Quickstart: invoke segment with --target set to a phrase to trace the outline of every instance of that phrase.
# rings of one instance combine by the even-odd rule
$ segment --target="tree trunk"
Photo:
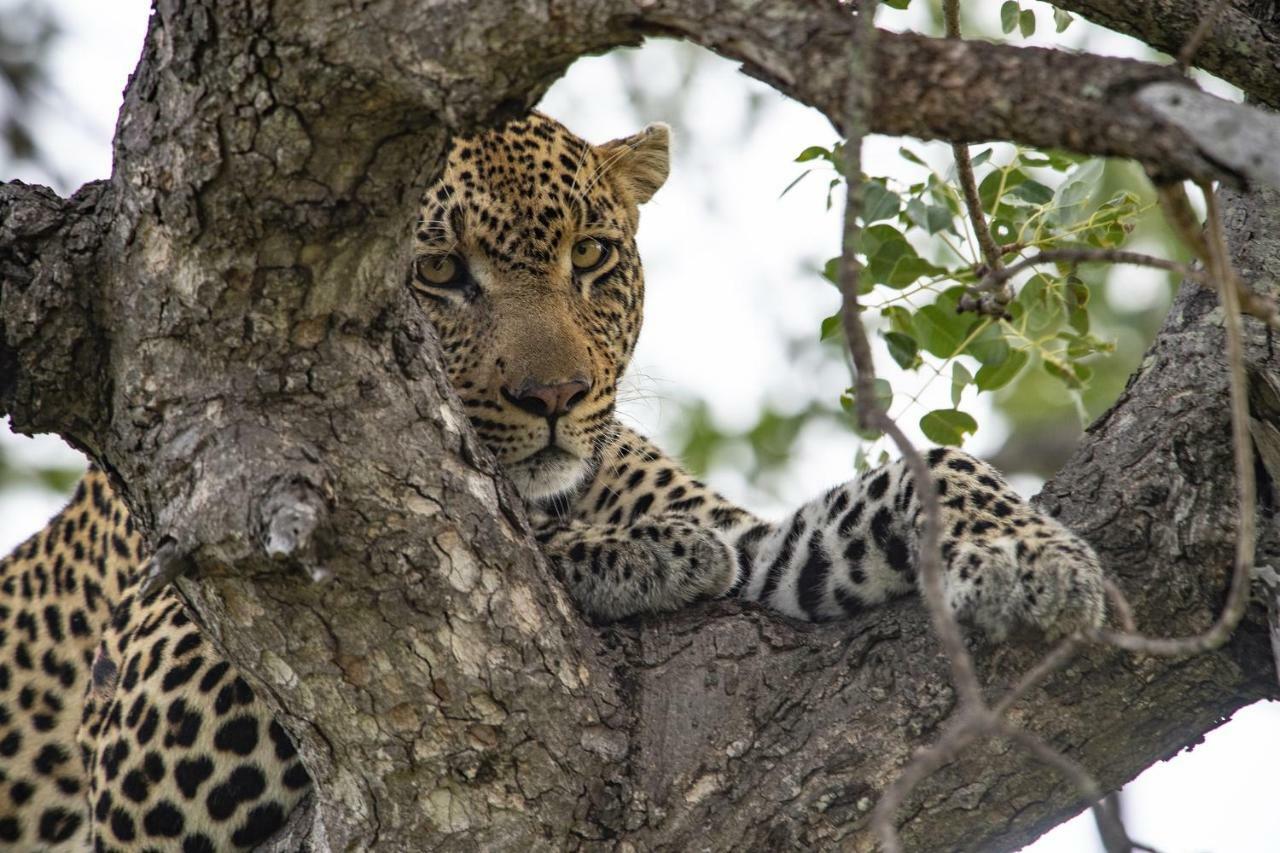
[[[417,194],[438,170],[448,134],[527,109],[573,58],[658,33],[679,33],[745,62],[747,70],[839,119],[851,16],[838,3],[664,2],[385,2],[355,13],[347,3],[161,2],[118,124],[114,176],[67,199],[17,183],[0,188],[0,408],[24,431],[57,431],[110,470],[167,564],[194,570],[179,585],[213,638],[294,733],[318,786],[314,810],[297,816],[281,850],[303,835],[334,849],[543,849],[623,843],[632,849],[779,848],[837,843],[869,850],[868,809],[914,748],[931,740],[955,703],[945,666],[918,603],[903,602],[843,625],[812,627],[722,603],[601,631],[586,628],[544,566],[514,496],[471,431],[442,373],[434,335],[403,287]],[[1175,635],[1207,626],[1222,599],[1235,525],[1220,321],[1212,296],[1188,288],[1120,403],[1093,427],[1072,462],[1044,492],[1047,506],[1091,540],[1151,631]],[[1248,179],[1140,96],[1151,83],[1176,80],[1167,71],[1139,63],[882,33],[873,65],[879,81],[873,130],[966,140],[999,138],[1135,157],[1167,177]],[[1257,607],[1227,648],[1186,661],[1147,660],[1101,650],[1082,657],[1019,705],[1014,715],[1116,786],[1258,697],[1276,695],[1265,616]],[[1014,848],[1079,807],[1065,782],[998,745],[971,753],[930,780],[901,815],[912,848]],[[1274,195],[1232,196],[1230,221],[1238,264],[1248,277],[1279,261],[1280,205]],[[1010,684],[1041,648],[987,649],[979,659],[992,690]],[[1269,340],[1250,324],[1252,370],[1274,377]],[[1261,561],[1276,547],[1267,503]]]

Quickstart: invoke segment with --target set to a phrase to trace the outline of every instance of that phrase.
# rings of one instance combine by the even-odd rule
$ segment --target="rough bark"
[[[1280,7],[1271,0],[1226,0],[1195,56],[1193,63],[1250,93],[1258,102],[1280,109]],[[1162,51],[1177,57],[1202,18],[1219,0],[1148,0],[1138,3],[1115,0],[1054,0],[1054,5],[1082,15],[1098,24],[1135,37]]]
[[[402,287],[416,194],[435,170],[449,132],[527,108],[574,57],[658,33],[679,33],[745,62],[747,70],[835,116],[843,98],[848,12],[835,3],[666,2],[466,3],[293,4],[160,2],[117,129],[115,174],[68,201],[16,183],[0,189],[0,404],[20,429],[59,431],[109,467],[167,560],[196,571],[180,585],[224,651],[250,676],[296,737],[319,787],[314,812],[295,829],[338,849],[558,848],[620,839],[640,849],[834,843],[867,848],[866,810],[912,748],[930,740],[954,701],[936,645],[916,604],[905,602],[847,625],[808,627],[722,605],[599,632],[586,628],[544,569],[515,500],[469,429],[441,372],[434,336]],[[1135,599],[1144,623],[1172,633],[1202,625],[1220,600],[1233,530],[1217,328],[1207,296],[1186,292],[1144,368],[1047,494],[1051,507],[1090,536]],[[873,63],[880,83],[874,130],[967,140],[997,138],[1137,157],[1164,176],[1239,177],[1135,97],[1169,72],[1140,64],[885,34]],[[1115,784],[1210,728],[1239,705],[1273,692],[1264,619],[1256,613],[1225,651],[1184,662],[1140,661],[1104,652],[1084,657],[1020,706],[1019,716]],[[904,818],[914,847],[1014,846],[1067,814],[1074,800],[1063,782],[1000,749],[974,754],[933,779]],[[989,651],[982,661],[993,686],[1006,685],[1037,649]]]

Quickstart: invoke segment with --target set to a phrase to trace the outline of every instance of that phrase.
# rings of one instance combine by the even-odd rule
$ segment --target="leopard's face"
[[[574,489],[590,475],[598,455],[612,438],[617,383],[632,354],[641,325],[643,274],[635,243],[639,207],[664,183],[668,168],[668,131],[658,124],[634,136],[593,147],[551,119],[536,113],[498,129],[454,141],[443,178],[425,193],[410,283],[440,335],[447,371],[476,430],[528,500],[545,500]]]

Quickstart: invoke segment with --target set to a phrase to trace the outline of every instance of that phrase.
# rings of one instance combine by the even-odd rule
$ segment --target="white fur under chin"
[[[544,451],[507,466],[507,474],[523,498],[529,502],[544,502],[562,494],[575,492],[590,476],[592,466],[589,461],[562,452],[550,457]]]

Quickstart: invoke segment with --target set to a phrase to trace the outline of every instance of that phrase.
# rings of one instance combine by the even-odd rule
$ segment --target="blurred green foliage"
[[[966,388],[987,396],[1010,435],[993,459],[1005,470],[1047,476],[1059,468],[1085,426],[1116,400],[1157,329],[1178,282],[1171,274],[1155,274],[1164,284],[1153,298],[1113,298],[1134,269],[1100,264],[1048,265],[1012,280],[1016,296],[1005,319],[955,311],[965,286],[976,282],[980,259],[952,171],[929,169],[926,159],[905,145],[899,152],[905,162],[929,170],[926,179],[903,187],[888,176],[866,175],[860,254],[865,266],[860,288],[866,313],[892,360],[914,380],[894,389],[883,384],[877,395],[897,403],[890,413],[915,420],[926,437],[938,443],[959,444],[983,425],[959,406]],[[972,148],[982,204],[1006,264],[1049,248],[1141,246],[1142,251],[1185,262],[1188,254],[1160,218],[1150,185],[1135,164],[1003,146]],[[703,405],[685,405],[674,432],[683,444],[672,448],[702,474],[721,460],[750,454],[752,474],[770,471],[787,459],[805,424],[821,418],[853,429],[848,391],[840,408],[816,401],[794,412],[765,407],[760,424],[787,423],[787,430],[768,429],[768,448],[751,438],[755,431],[720,428]],[[801,168],[782,194],[803,180],[825,179],[828,208],[839,199],[841,151],[838,143],[805,147],[796,158]],[[1048,22],[1044,8],[1011,0],[1000,6],[1000,26],[1006,36],[1027,38]],[[838,315],[822,319],[816,334],[828,359],[845,359]],[[925,386],[937,382],[950,385],[952,406],[921,412],[915,402]],[[925,34],[942,34],[941,0],[914,0],[928,12]],[[1074,22],[1071,15],[1051,10],[1053,29],[1060,34]],[[965,34],[998,39],[971,19],[966,5]],[[880,445],[870,443],[858,452],[857,465],[880,453]],[[882,0],[881,6],[904,10],[913,0]],[[825,264],[822,274],[834,283],[837,260]]]
[[[50,51],[59,33],[59,28],[53,11],[36,0],[18,3],[9,3],[0,16],[0,165],[7,167],[20,163],[33,163],[50,172],[50,167],[41,150],[37,134],[31,124],[32,108],[40,99],[48,97],[53,89],[48,71]]]
[[[0,445],[0,490],[17,486],[38,486],[54,492],[69,493],[84,472],[83,467],[71,467],[19,464],[4,445]]]
[[[20,163],[35,165],[57,183],[54,171],[41,148],[39,137],[32,124],[32,109],[40,100],[51,98],[53,87],[48,69],[51,50],[60,34],[55,12],[45,4],[30,1],[7,4],[0,16],[0,178]],[[69,492],[83,469],[24,463],[16,459],[10,446],[0,442],[0,489],[21,485],[35,485],[59,492]]]

